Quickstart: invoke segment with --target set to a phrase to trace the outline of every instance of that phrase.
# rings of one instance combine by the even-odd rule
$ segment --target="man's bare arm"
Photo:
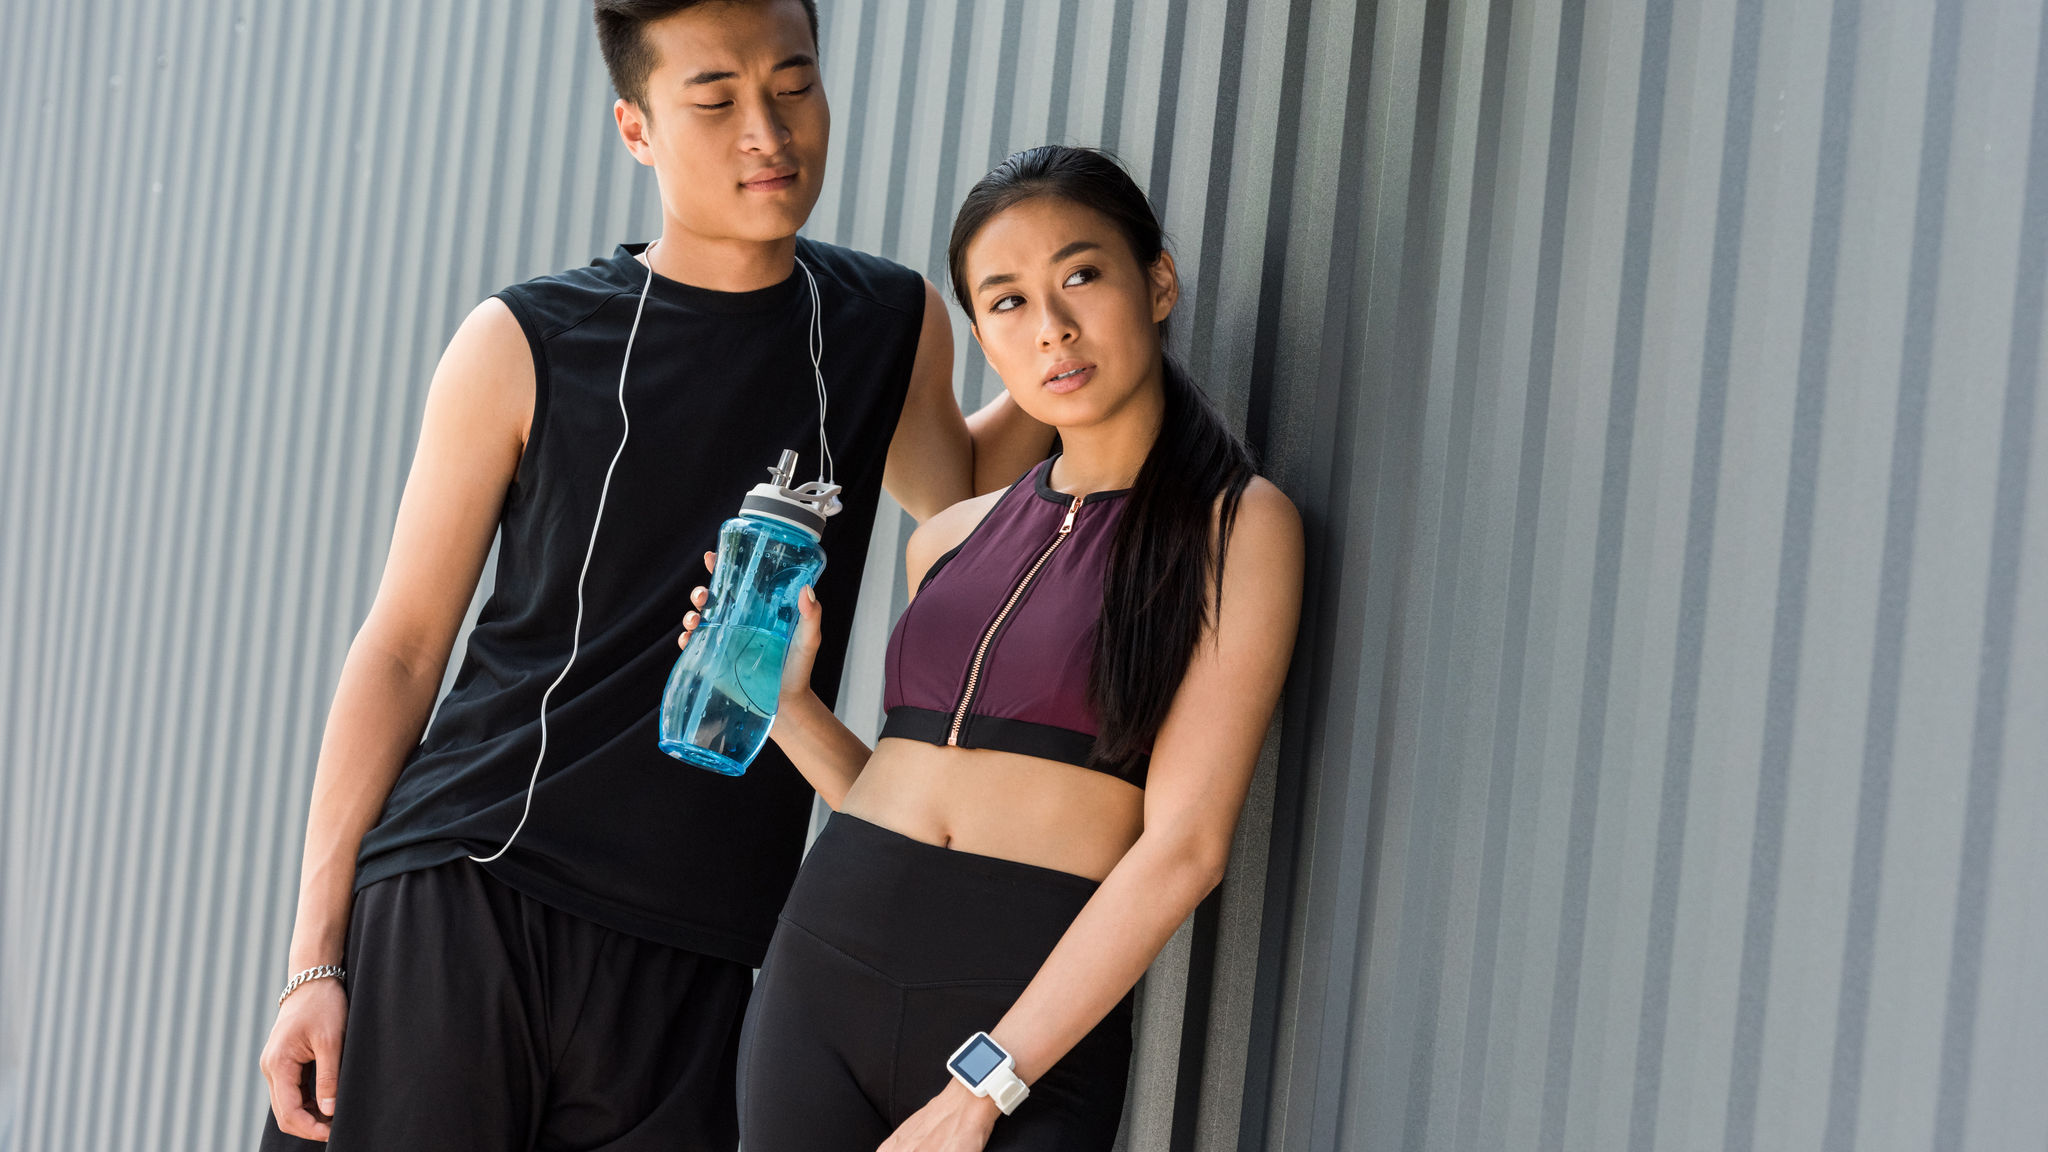
[[[473,311],[451,339],[430,385],[415,457],[402,495],[383,575],[371,608],[345,659],[322,739],[312,790],[289,960],[290,971],[342,963],[359,843],[380,814],[405,757],[421,737],[458,630],[481,573],[507,489],[518,465],[533,408],[534,372],[527,340],[506,305],[493,298]],[[285,1001],[261,1061],[280,1127],[290,1134],[325,1140],[329,1124],[305,1110],[299,1091],[299,1067],[313,1061],[321,1111],[331,1114],[346,1004],[331,981],[314,981]]]
[[[1005,486],[1047,454],[1054,431],[1028,415],[1005,393],[963,419],[952,386],[953,340],[944,302],[935,288],[927,282],[925,311],[918,350],[903,410],[887,453],[883,486],[920,523],[953,504]]]

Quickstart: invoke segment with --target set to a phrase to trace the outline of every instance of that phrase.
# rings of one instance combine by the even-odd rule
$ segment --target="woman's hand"
[[[701,611],[708,602],[708,586],[700,585],[693,588],[689,598],[694,610],[687,612],[683,620],[683,630],[679,637],[678,644],[679,649],[686,648],[691,634],[701,621]],[[706,551],[704,557],[707,572],[714,570],[716,562],[716,552]]]
[[[837,809],[871,754],[871,749],[844,725],[812,690],[810,681],[821,638],[822,609],[811,586],[801,588],[796,598],[800,619],[785,651],[775,721],[770,727],[769,736],[831,808]],[[691,633],[701,622],[700,610],[708,603],[708,590],[701,586],[692,590],[691,601],[696,609],[686,614],[678,648],[687,646]],[[715,569],[716,555],[709,552],[704,554],[707,570]]]
[[[975,1096],[957,1080],[950,1078],[946,1087],[903,1123],[876,1152],[982,1152],[1001,1113],[993,1099]]]
[[[788,647],[783,667],[780,689],[781,704],[785,705],[810,694],[812,670],[821,641],[822,609],[811,586],[807,585],[799,591],[797,598],[800,620]],[[678,643],[679,649],[686,648],[691,634],[701,621],[701,611],[708,602],[708,587],[700,585],[693,589],[689,597],[694,609],[686,614]],[[707,572],[715,570],[716,553],[708,551],[704,554]]]

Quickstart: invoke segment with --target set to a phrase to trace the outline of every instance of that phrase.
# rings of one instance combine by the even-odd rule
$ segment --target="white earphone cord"
[[[544,693],[539,710],[540,745],[526,791],[521,818],[502,846],[489,856],[469,856],[476,863],[490,863],[503,856],[518,836],[531,813],[533,796],[548,745],[547,706],[554,690],[566,679],[580,651],[580,629],[584,613],[583,586],[592,558],[614,470],[630,438],[630,420],[625,401],[625,388],[630,358],[654,275],[651,257],[656,241],[643,251],[648,269],[622,357],[617,394],[623,427],[620,441],[605,474],[591,533],[577,583],[577,609],[572,630],[572,650],[562,670]],[[800,257],[796,261],[806,275],[812,306],[809,342],[819,407],[819,433],[821,460],[821,480],[832,481],[833,467],[825,435],[826,393],[821,366],[823,340],[820,313],[820,299],[814,275]]]
[[[823,345],[820,298],[816,282],[807,265],[799,258],[797,262],[803,268],[807,278],[812,307],[809,335],[809,349],[813,363],[819,415],[820,481],[829,484],[836,483],[836,475],[826,436],[827,391],[822,376],[821,364]]]

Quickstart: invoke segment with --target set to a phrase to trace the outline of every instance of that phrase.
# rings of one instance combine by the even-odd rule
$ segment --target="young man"
[[[829,135],[812,0],[595,0],[599,39],[616,89],[619,136],[659,180],[664,226],[652,248],[625,246],[586,268],[513,286],[481,304],[457,330],[434,375],[381,586],[341,674],[316,768],[286,993],[261,1061],[273,1104],[263,1148],[327,1140],[334,1149],[730,1149],[736,1142],[733,1053],[750,985],[800,857],[811,791],[772,744],[736,779],[687,766],[658,751],[656,711],[688,596],[721,524],[787,448],[801,453],[799,479],[817,474],[821,414],[811,355],[813,324],[823,338],[824,428],[844,504],[822,533],[831,568],[817,586],[829,625],[815,673],[821,692],[835,688],[880,488],[920,519],[1013,479],[1048,451],[1051,433],[1002,398],[964,421],[950,391],[951,336],[937,290],[898,264],[795,237],[820,193]],[[454,686],[421,742],[449,651],[496,531],[503,529],[498,575]]]

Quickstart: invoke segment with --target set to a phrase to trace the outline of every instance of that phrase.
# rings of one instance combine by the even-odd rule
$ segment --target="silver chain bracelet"
[[[323,965],[306,969],[292,976],[278,998],[280,1007],[288,997],[302,985],[310,981],[324,978],[345,979],[346,972],[341,966]]]

